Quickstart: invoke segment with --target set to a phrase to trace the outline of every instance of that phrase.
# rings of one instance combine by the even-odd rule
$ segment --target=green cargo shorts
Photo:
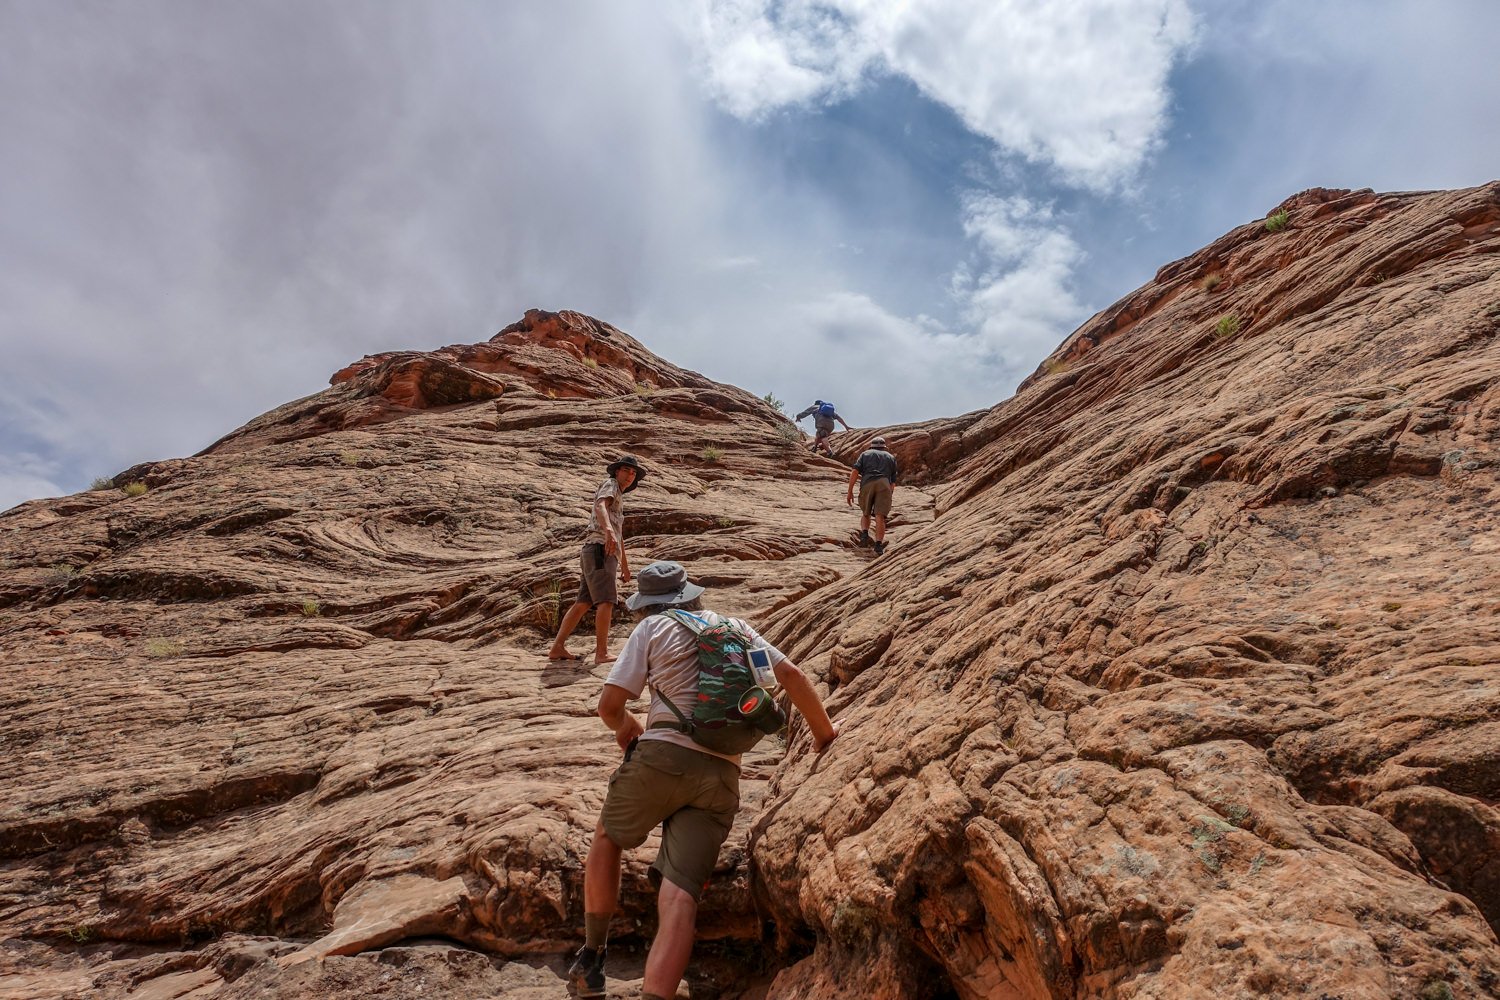
[[[731,762],[658,739],[641,739],[634,752],[612,775],[600,822],[611,841],[625,850],[639,846],[659,823],[663,828],[661,848],[652,868],[653,880],[665,878],[698,899],[712,874],[720,847],[727,837],[739,805],[738,770]]]

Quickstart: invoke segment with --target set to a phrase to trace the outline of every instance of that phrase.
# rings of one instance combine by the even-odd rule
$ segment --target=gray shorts
[[[602,603],[615,603],[617,598],[617,576],[619,567],[618,556],[605,556],[603,543],[586,543],[582,548],[580,559],[581,579],[575,602],[596,606]]]

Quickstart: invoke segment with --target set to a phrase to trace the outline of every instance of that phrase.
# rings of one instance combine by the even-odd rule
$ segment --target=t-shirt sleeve
[[[646,686],[648,655],[652,633],[645,621],[635,628],[612,667],[604,683],[625,689],[633,697],[639,697]]]
[[[612,478],[604,481],[596,491],[594,498],[595,502],[601,499],[611,499],[620,496],[620,488],[618,483]]]
[[[868,453],[862,453],[853,466],[854,470],[863,475],[867,474],[866,465],[866,457]]]
[[[767,650],[772,665],[788,660],[787,656],[757,633],[748,623],[741,620],[735,619],[752,642],[756,646]]]

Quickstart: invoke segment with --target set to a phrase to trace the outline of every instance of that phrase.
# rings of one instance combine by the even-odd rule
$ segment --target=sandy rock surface
[[[617,749],[591,712],[605,668],[546,663],[552,621],[576,585],[576,549],[603,463],[633,451],[652,471],[627,504],[631,561],[683,560],[726,612],[747,615],[822,682],[846,735],[819,757],[800,728],[747,763],[744,808],[702,909],[694,998],[1484,997],[1500,987],[1500,184],[1466,191],[1397,195],[1312,190],[1287,201],[1288,228],[1244,225],[1083,325],[1010,400],[981,413],[882,430],[921,486],[898,488],[894,548],[878,561],[854,544],[841,464],[809,456],[785,419],[752,395],[664,363],[620,331],[578,314],[533,312],[486,344],[366,358],[335,375],[332,388],[264,415],[194,458],[142,465],[116,478],[149,487],[29,503],[0,516],[0,633],[6,677],[0,852],[0,996],[561,996],[562,957],[581,927],[581,862]],[[630,855],[611,968],[619,997],[638,995],[639,943],[650,936],[649,844]],[[875,433],[836,437],[845,462]]]

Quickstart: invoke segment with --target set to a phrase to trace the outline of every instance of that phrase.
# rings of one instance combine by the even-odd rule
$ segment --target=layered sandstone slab
[[[256,419],[198,457],[129,469],[146,495],[91,494],[25,505],[0,517],[0,617],[9,677],[0,880],[0,995],[557,996],[560,959],[581,925],[580,863],[616,750],[590,713],[603,670],[544,663],[551,618],[570,590],[587,495],[604,460],[634,450],[653,471],[629,508],[633,558],[679,558],[823,681],[847,734],[817,758],[800,730],[746,767],[746,804],[703,909],[697,996],[733,995],[758,973],[757,997],[981,998],[1499,996],[1500,527],[1500,186],[1445,193],[1309,192],[1287,202],[1288,229],[1242,226],[1087,323],[1009,400],[988,411],[883,431],[923,488],[898,490],[897,545],[879,561],[853,546],[841,466],[808,456],[784,420],[753,396],[671,366],[616,329],[579,315],[533,313],[486,344],[368,358],[337,374],[332,388]],[[649,931],[648,846],[630,860],[617,939],[626,945]],[[639,961],[625,953],[618,995],[632,995]],[[845,460],[874,432],[842,440]]]

